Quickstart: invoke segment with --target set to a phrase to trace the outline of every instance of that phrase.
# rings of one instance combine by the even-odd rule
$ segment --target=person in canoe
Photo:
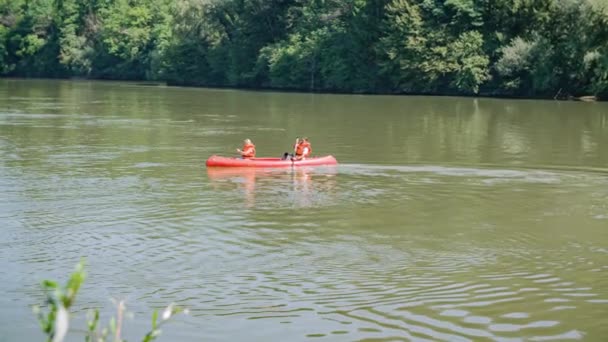
[[[309,141],[308,143],[308,138],[304,138],[296,137],[295,143],[293,147],[293,153],[285,152],[283,155],[282,160],[288,160],[286,159],[297,160],[301,160],[310,155],[311,149]]]
[[[241,156],[244,159],[254,158],[256,153],[255,146],[250,139],[246,139],[243,141],[243,145],[242,150],[237,148],[236,150]]]
[[[311,145],[308,138],[304,137],[299,139],[299,143],[296,143],[294,156],[292,160],[303,160],[311,155],[312,151]]]

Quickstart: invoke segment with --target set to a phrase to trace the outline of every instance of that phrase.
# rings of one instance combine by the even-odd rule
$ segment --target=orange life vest
[[[303,142],[298,144],[296,147],[295,155],[299,157],[307,157],[311,155],[312,149],[310,143],[305,141]],[[306,152],[306,154],[304,154],[304,149],[307,148],[309,149]]]
[[[254,158],[256,153],[255,149],[255,145],[251,144],[245,144],[243,146],[241,154],[243,158]]]

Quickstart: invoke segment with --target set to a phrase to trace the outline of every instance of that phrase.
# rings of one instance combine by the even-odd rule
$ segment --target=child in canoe
[[[311,155],[312,150],[311,145],[307,137],[301,138],[297,137],[294,147],[294,153],[292,154],[285,152],[282,159],[286,160],[289,156],[293,160],[303,160]]]
[[[246,139],[243,141],[243,145],[242,150],[237,148],[236,150],[241,156],[244,159],[254,158],[256,153],[255,146],[250,139]]]

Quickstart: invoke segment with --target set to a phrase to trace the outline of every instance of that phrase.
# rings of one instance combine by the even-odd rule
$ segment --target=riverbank
[[[447,96],[451,97],[480,98],[512,99],[517,100],[549,100],[570,101],[593,102],[598,102],[607,101],[608,97],[602,98],[595,95],[589,95],[575,96],[568,94],[563,94],[559,92],[552,96],[526,96],[520,95],[504,94],[488,91],[476,94],[446,93],[418,92],[374,92],[368,91],[350,92],[335,90],[315,90],[292,88],[262,87],[242,87],[232,86],[210,85],[180,84],[166,81],[158,84],[164,84],[168,86],[200,88],[209,88],[230,89],[254,91],[268,91],[290,93],[332,94],[349,95],[378,95],[401,96],[436,96],[443,97]]]
[[[568,101],[593,102],[606,102],[608,98],[601,98],[592,95],[588,96],[576,96],[561,94],[557,94],[554,96],[538,96],[534,97],[499,94],[488,92],[484,92],[476,94],[440,93],[418,92],[404,93],[406,92],[353,92],[335,91],[319,90],[311,91],[303,89],[291,89],[271,87],[250,87],[244,86],[240,87],[234,86],[206,85],[182,84],[164,81],[155,81],[132,79],[134,80],[114,79],[107,78],[99,79],[76,77],[67,78],[9,77],[0,77],[0,79],[13,80],[40,80],[77,81],[114,82],[119,82],[130,83],[141,86],[145,86],[156,87],[160,86],[193,88],[208,89],[227,89],[266,92],[267,91],[282,93],[296,93],[350,95],[408,96],[426,96],[449,97],[478,98],[513,99],[514,100],[545,100]]]

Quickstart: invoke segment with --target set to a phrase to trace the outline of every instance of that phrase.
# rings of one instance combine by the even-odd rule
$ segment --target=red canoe
[[[207,167],[266,167],[270,168],[279,167],[319,166],[326,165],[337,165],[337,160],[332,156],[313,157],[297,161],[288,160],[283,160],[280,158],[255,158],[245,159],[229,157],[225,157],[213,155],[207,159],[206,164]]]

